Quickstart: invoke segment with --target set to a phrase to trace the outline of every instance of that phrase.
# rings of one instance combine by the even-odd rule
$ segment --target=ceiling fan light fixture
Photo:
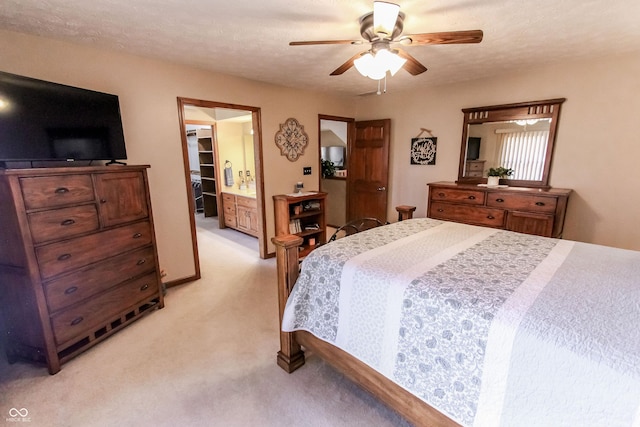
[[[387,70],[393,77],[406,61],[406,59],[402,58],[396,54],[386,49],[382,49],[375,53],[375,55],[369,52],[354,60],[354,66],[361,75],[368,77],[374,80],[379,80],[385,77]]]
[[[331,77],[341,75],[351,68],[355,66],[360,74],[375,80],[386,79],[387,71],[393,77],[400,68],[404,68],[409,74],[416,76],[427,71],[426,67],[415,58],[403,49],[391,49],[392,44],[415,45],[413,46],[476,43],[482,42],[483,30],[454,31],[403,35],[405,14],[400,11],[400,5],[387,1],[373,0],[373,11],[366,13],[359,18],[361,40],[322,40],[289,42],[291,46],[308,45],[354,44],[370,44],[370,49],[365,52],[356,53],[331,73]]]
[[[354,65],[358,72],[362,75],[370,78],[374,80],[379,80],[383,78],[386,74],[386,68],[384,68],[382,62],[378,58],[378,54],[373,54],[368,52],[359,58],[354,61]]]
[[[374,80],[379,80],[385,77],[387,69],[382,66],[381,60],[378,60],[378,54],[374,55],[368,52],[359,58],[354,61],[354,65],[360,74],[366,77],[368,77]]]
[[[379,62],[381,67],[389,72],[393,76],[405,65],[406,59],[401,57],[394,53],[388,50],[381,50],[377,52],[375,60]]]
[[[400,9],[399,5],[383,1],[374,1],[373,22],[373,32],[383,38],[388,38],[393,34]]]
[[[371,53],[367,52],[354,61],[354,65],[358,72],[363,76],[368,77],[369,72],[372,68],[374,59]]]

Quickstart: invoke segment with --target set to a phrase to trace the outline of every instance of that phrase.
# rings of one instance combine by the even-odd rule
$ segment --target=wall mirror
[[[513,174],[502,179],[499,183],[514,186],[548,188],[549,174],[561,105],[566,99],[556,99],[510,104],[463,109],[464,117],[458,179],[458,183],[478,184],[487,183],[487,174],[490,168],[502,167],[513,170]]]

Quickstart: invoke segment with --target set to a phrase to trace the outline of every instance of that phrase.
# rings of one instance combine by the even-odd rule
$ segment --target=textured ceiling
[[[372,0],[50,0],[1,0],[0,5],[0,28],[100,46],[141,55],[161,58],[219,72],[286,86],[361,95],[376,89],[376,82],[359,75],[354,68],[339,76],[328,76],[332,71],[352,56],[368,47],[353,45],[310,46],[289,46],[287,42],[297,40],[360,39],[358,18],[372,10]],[[588,58],[640,50],[640,1],[636,0],[398,0],[405,17],[404,34],[479,29],[484,30],[484,40],[479,44],[405,47],[407,51],[428,67],[429,71],[415,77],[402,70],[388,81],[388,90],[399,91],[420,87],[474,79],[567,59]]]

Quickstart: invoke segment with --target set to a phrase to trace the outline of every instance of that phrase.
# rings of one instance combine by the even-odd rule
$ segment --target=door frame
[[[349,167],[350,151],[354,140],[355,132],[355,118],[320,114],[318,116],[318,189],[321,189],[322,171],[322,166],[321,162],[322,158],[322,135],[321,124],[322,120],[343,122],[347,123],[347,139],[346,143],[347,147],[346,151],[347,155],[345,166],[348,175]],[[345,217],[349,210],[349,181],[347,177],[346,182],[346,186]]]
[[[266,219],[264,213],[265,209],[264,192],[263,149],[262,138],[261,109],[258,107],[189,98],[177,97],[180,132],[181,136],[185,184],[188,196],[188,205],[195,271],[195,276],[184,280],[179,283],[199,279],[201,276],[194,211],[195,207],[191,179],[186,131],[186,122],[184,112],[184,106],[189,105],[206,108],[218,108],[240,110],[245,110],[251,112],[252,116],[254,155],[257,205],[259,221],[258,243],[260,258],[267,258]],[[218,209],[222,205],[217,199]],[[217,193],[219,193],[220,187],[217,187]]]

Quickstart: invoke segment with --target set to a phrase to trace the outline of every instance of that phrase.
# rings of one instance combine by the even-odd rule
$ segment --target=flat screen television
[[[127,158],[118,97],[114,95],[6,73],[0,71],[0,162],[6,164],[12,162],[63,161],[70,162],[74,161],[123,160]]]
[[[477,160],[480,155],[480,151],[481,137],[469,137],[467,145],[467,153],[466,160]]]

